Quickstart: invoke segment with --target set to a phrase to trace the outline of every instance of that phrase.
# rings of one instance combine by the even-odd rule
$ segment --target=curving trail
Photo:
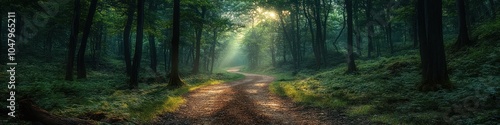
[[[274,79],[273,77],[262,75],[244,73],[238,72],[238,69],[231,69],[227,71],[243,74],[247,78],[237,81],[204,87],[191,92],[185,96],[187,103],[183,105],[175,112],[162,115],[156,124],[226,124],[230,125],[249,124],[309,124],[313,125],[324,124],[352,124],[340,113],[336,113],[310,108],[306,108],[296,105],[291,101],[280,97],[269,92],[268,86]]]

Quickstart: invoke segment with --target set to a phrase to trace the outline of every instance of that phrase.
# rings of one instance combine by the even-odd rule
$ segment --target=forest
[[[500,17],[500,0],[0,0],[0,81],[4,87],[0,89],[1,107],[0,124],[73,125],[84,125],[111,124],[115,125],[214,124],[360,124],[449,125],[474,124],[495,125],[500,124]]]

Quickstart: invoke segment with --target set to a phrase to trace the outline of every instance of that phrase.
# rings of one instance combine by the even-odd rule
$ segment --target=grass
[[[306,105],[344,111],[350,117],[367,119],[375,123],[392,124],[499,124],[500,107],[498,97],[500,97],[500,50],[500,43],[484,39],[475,46],[457,52],[447,51],[447,57],[450,79],[457,88],[453,90],[442,90],[434,92],[420,92],[416,90],[416,86],[420,81],[420,58],[417,51],[413,50],[393,57],[382,57],[372,60],[356,60],[359,72],[354,75],[345,75],[346,65],[342,64],[335,67],[316,71],[302,70],[295,74],[282,72],[278,69],[271,69],[261,72],[265,74],[277,73],[277,80],[270,85],[269,89],[274,93],[291,98],[294,101]]]
[[[185,103],[183,95],[200,87],[232,81],[244,78],[242,74],[238,74],[223,72],[215,73],[211,75],[205,74],[185,76],[181,78],[188,85],[177,89],[167,89],[167,83],[157,82],[153,81],[151,82],[145,81],[141,82],[138,90],[128,90],[127,78],[124,73],[116,73],[117,70],[125,70],[120,68],[122,62],[112,59],[108,59],[107,63],[101,65],[105,69],[93,70],[89,70],[87,79],[78,79],[74,81],[65,81],[63,68],[60,67],[61,64],[44,62],[36,60],[30,60],[20,61],[19,68],[17,75],[19,79],[16,85],[18,101],[21,98],[34,98],[36,104],[52,113],[60,116],[71,117],[88,118],[88,114],[104,113],[107,118],[123,119],[125,122],[129,121],[134,123],[143,124],[147,124],[152,122],[161,114],[175,111],[181,104]],[[14,119],[0,118],[8,120],[0,122],[6,124],[21,122]],[[144,74],[142,78],[150,77],[147,70],[143,70]],[[1,76],[8,75],[4,72],[0,72]],[[3,88],[0,92],[7,93]],[[3,105],[7,105],[6,102],[0,102]],[[8,98],[5,94],[1,98]],[[7,67],[0,66],[5,69]]]

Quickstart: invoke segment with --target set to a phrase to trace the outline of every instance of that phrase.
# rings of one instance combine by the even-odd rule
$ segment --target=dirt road
[[[247,124],[309,124],[313,125],[324,124],[349,124],[344,116],[339,113],[334,113],[312,108],[305,108],[297,105],[287,99],[282,98],[269,92],[268,86],[274,79],[273,77],[254,74],[242,73],[235,69],[231,69],[227,71],[243,74],[247,78],[237,81],[204,87],[191,92],[185,96],[187,103],[183,105],[180,109],[173,113],[164,114],[157,124],[228,124],[232,125]]]

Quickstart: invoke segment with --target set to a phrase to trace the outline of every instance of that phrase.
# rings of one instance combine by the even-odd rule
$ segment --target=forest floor
[[[227,71],[245,75],[245,79],[231,82],[203,87],[189,93],[185,95],[186,103],[182,105],[179,109],[174,112],[164,114],[158,119],[156,124],[345,124],[360,123],[359,121],[353,120],[348,120],[346,116],[342,113],[301,106],[294,103],[289,99],[285,99],[270,92],[268,88],[270,83],[275,79],[269,76],[237,72],[240,70],[233,68]]]

